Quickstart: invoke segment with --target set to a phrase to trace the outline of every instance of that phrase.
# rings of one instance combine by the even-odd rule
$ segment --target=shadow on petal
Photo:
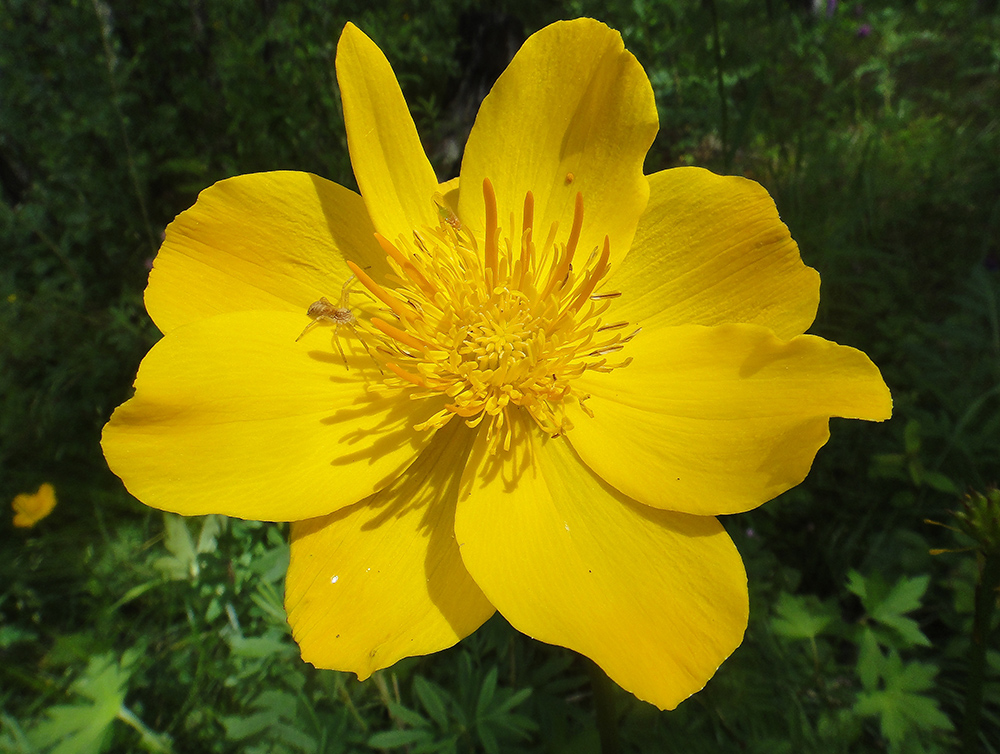
[[[388,486],[359,503],[326,516],[295,523],[292,528],[292,555],[286,600],[293,632],[306,660],[318,666],[356,672],[362,678],[405,657],[444,649],[471,633],[494,612],[465,568],[454,537],[454,518],[459,483],[472,440],[472,431],[458,421],[439,430],[419,458]]]

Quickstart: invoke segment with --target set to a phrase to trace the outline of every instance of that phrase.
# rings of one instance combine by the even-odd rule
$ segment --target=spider
[[[347,327],[358,339],[381,372],[381,368],[361,334],[357,326],[357,319],[349,306],[349,298],[352,291],[350,287],[356,276],[352,274],[343,285],[339,301],[334,305],[326,297],[322,297],[309,306],[306,313],[312,319],[296,339],[296,343],[311,329],[322,322],[331,322],[334,326],[333,339],[342,358],[346,369],[350,370],[345,353],[341,345],[338,333],[341,327]]]

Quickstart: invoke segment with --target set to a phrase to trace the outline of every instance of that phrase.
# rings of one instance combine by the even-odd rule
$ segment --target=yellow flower
[[[369,674],[400,659],[449,647],[497,611],[527,635],[584,653],[626,689],[662,708],[672,708],[700,688],[741,641],[747,621],[747,583],[740,556],[715,516],[752,509],[803,480],[834,416],[884,420],[892,402],[877,369],[862,352],[804,334],[818,306],[819,275],[805,265],[765,190],[753,182],[686,167],[643,176],[642,163],[658,127],[649,79],[617,33],[590,19],[552,24],[529,39],[484,101],[469,139],[458,180],[438,185],[387,59],[368,37],[348,24],[338,45],[337,66],[351,156],[361,195],[310,174],[286,172],[241,176],[215,184],[169,227],[146,290],[147,311],[166,336],[148,353],[137,375],[135,397],[116,411],[103,434],[109,464],[138,499],[163,510],[293,522],[285,607],[304,658],[318,666]]]
[[[53,486],[44,482],[34,494],[18,494],[12,502],[12,507],[15,513],[13,520],[13,526],[21,528],[30,528],[50,514],[56,505],[56,498]]]

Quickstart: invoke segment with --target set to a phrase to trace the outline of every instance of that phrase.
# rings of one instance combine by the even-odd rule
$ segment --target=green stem
[[[584,658],[590,678],[594,702],[596,722],[600,740],[601,754],[619,754],[620,750],[618,731],[618,726],[613,683],[599,666],[588,659]]]
[[[975,593],[975,607],[972,639],[969,652],[969,661],[965,716],[962,728],[962,751],[969,754],[979,751],[978,738],[982,709],[986,664],[986,655],[991,632],[993,615],[997,599],[997,590],[1000,585],[1000,551],[992,551],[985,555]]]

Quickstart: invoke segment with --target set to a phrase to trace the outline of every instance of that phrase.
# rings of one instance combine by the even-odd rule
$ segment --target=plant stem
[[[997,590],[1000,585],[1000,551],[995,550],[985,553],[976,589],[973,633],[969,653],[969,663],[965,715],[962,727],[962,751],[968,754],[978,752],[978,736],[981,718],[986,666],[986,655],[991,632],[992,620],[997,598]]]
[[[618,725],[614,694],[614,685],[602,669],[588,658],[584,658],[590,678],[593,694],[596,722],[600,740],[600,746],[601,754],[619,754],[620,750],[618,731]]]

